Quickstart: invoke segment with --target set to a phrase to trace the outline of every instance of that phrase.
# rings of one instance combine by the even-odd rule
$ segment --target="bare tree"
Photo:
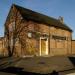
[[[13,21],[12,22],[14,23],[11,23],[12,27],[12,30],[10,32],[9,27],[10,26],[5,26],[5,31],[6,29],[5,33],[7,38],[8,46],[7,47],[8,51],[8,55],[11,56],[13,56],[13,54],[15,50],[15,44],[17,40],[17,38],[21,39],[19,40],[22,46],[24,46],[26,44],[24,43],[25,41],[23,43],[22,38],[24,35],[21,34],[23,30],[27,31],[27,27],[28,27],[27,23],[22,17],[19,11],[17,10],[18,11],[13,10],[13,13],[10,14],[14,14],[12,16]],[[11,19],[10,17],[9,21]],[[23,23],[26,22],[25,24]],[[8,16],[8,18],[9,18],[9,17]],[[11,42],[11,40],[12,40],[12,41]]]

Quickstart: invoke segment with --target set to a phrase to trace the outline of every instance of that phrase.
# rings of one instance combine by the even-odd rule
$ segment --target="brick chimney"
[[[64,23],[64,20],[62,16],[59,16],[58,20],[62,23]]]

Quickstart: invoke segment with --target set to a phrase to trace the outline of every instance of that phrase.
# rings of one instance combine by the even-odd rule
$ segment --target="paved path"
[[[61,57],[57,56],[55,57],[32,57],[18,58],[5,58],[0,60],[0,69],[4,69],[0,71],[0,73],[4,73],[3,72],[5,73],[3,74],[8,73],[7,75],[15,75],[13,74],[18,75],[18,74],[23,75],[21,74],[25,75],[26,71],[27,72],[37,73],[38,75],[41,74],[51,74],[49,73],[53,72],[53,70],[57,71],[58,72],[59,71],[70,70],[75,68],[71,61],[69,60],[70,59],[64,56],[59,56]]]
[[[23,68],[22,71],[32,72],[44,74],[51,73],[54,69],[56,71],[60,71],[69,70],[74,68],[74,66],[68,58],[64,56],[59,56],[61,57],[57,56],[55,57],[36,57],[24,58],[14,64],[14,67],[18,67]]]

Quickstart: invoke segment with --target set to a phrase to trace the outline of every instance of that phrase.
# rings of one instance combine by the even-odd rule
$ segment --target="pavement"
[[[61,57],[58,56],[54,56],[56,57],[36,57],[32,58],[34,57],[28,58],[24,58],[22,59],[13,66],[23,68],[23,71],[31,72],[35,73],[46,74],[50,73],[54,71],[58,71],[56,72],[61,71],[67,70],[74,69],[74,65],[72,63],[68,58],[64,56],[59,56]]]
[[[75,63],[73,65],[72,60],[74,61],[75,60],[75,58],[73,57],[74,59],[72,59],[72,57],[70,57],[70,59],[69,59],[69,57],[66,56],[53,56],[53,57],[37,57],[35,56],[36,57],[14,58],[14,57],[11,57],[11,58],[5,58],[0,60],[0,75],[35,75],[36,74],[36,75],[46,75],[46,74],[49,74],[50,75],[50,73],[52,73],[54,71],[63,73],[64,72],[67,74],[71,71],[71,72],[75,72],[75,66],[74,65]],[[70,60],[71,58],[72,60]],[[5,73],[3,74],[3,73]],[[5,74],[6,73],[6,74]],[[61,75],[61,74],[60,75]]]

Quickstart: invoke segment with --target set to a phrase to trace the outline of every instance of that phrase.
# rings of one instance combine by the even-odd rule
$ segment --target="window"
[[[59,36],[55,35],[52,35],[52,38],[55,39],[62,40],[66,40],[66,37]]]

